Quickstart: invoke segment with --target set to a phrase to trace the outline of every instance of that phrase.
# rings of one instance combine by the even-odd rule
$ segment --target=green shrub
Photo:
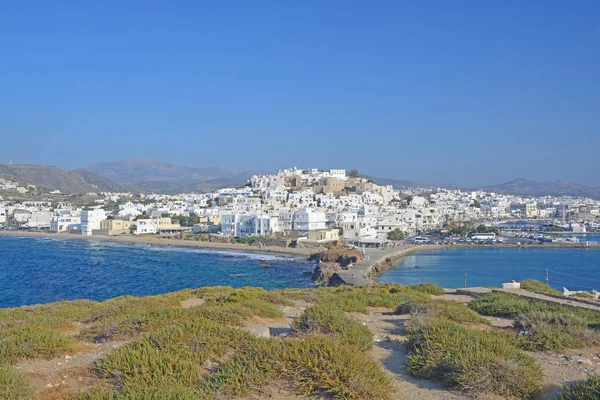
[[[303,340],[257,339],[252,340],[233,358],[207,378],[203,385],[204,397],[215,398],[228,398],[248,395],[251,391],[262,387],[275,380],[283,379],[291,384],[299,395],[321,394],[326,393],[336,399],[364,399],[380,400],[391,399],[394,392],[390,379],[377,363],[357,347],[331,337],[319,336],[309,336]]]
[[[559,395],[556,399],[559,400],[596,400],[600,399],[600,375],[595,375],[584,381],[577,382],[566,386],[562,389]]]
[[[322,305],[317,305],[307,309],[294,321],[293,328],[296,333],[306,334],[307,333],[320,333],[339,337],[342,341],[354,344],[366,350],[372,347],[373,336],[370,329],[355,319],[345,314],[345,312],[338,308],[333,308]]]
[[[416,314],[423,314],[429,316],[433,316],[442,317],[457,322],[466,322],[488,324],[488,320],[478,314],[463,304],[451,300],[429,299],[416,299],[399,306],[396,310],[396,313],[401,314],[405,314],[409,313]]]
[[[0,365],[0,399],[7,400],[24,400],[31,399],[32,395],[32,390],[26,377],[12,366]]]
[[[544,293],[555,295],[562,295],[562,292],[552,288],[541,282],[536,280],[525,280],[520,283],[521,289],[527,290],[535,292]]]
[[[422,284],[410,286],[408,288],[419,292],[437,296],[445,295],[446,294],[443,288],[437,285],[429,283],[424,283]]]
[[[591,325],[600,323],[600,312],[582,308],[575,308],[557,304],[550,304],[546,302],[533,299],[529,299],[516,295],[505,293],[488,293],[478,296],[469,303],[469,307],[480,314],[484,315],[514,318],[522,314],[541,311],[557,315],[567,315],[588,325]]]
[[[578,298],[589,299],[594,299],[594,297],[592,294],[585,292],[577,292],[573,295]]]
[[[521,334],[518,343],[524,348],[530,350],[557,350],[597,345],[600,341],[600,334],[597,330],[600,319],[600,313],[592,310],[577,308],[573,308],[557,304],[549,304],[545,302],[529,299],[505,293],[490,293],[479,296],[469,303],[469,307],[482,314],[495,316],[510,317],[515,319],[515,327]]]
[[[519,315],[516,319],[515,324],[523,333],[520,337],[520,343],[523,348],[530,350],[537,350],[541,351],[550,350],[558,350],[588,346],[595,346],[600,344],[600,332],[589,328],[583,321],[570,315],[559,314],[541,311],[536,311]]]
[[[21,359],[32,358],[37,358],[39,357],[49,359],[70,349],[71,344],[75,342],[74,338],[61,335],[50,328],[46,326],[25,325],[27,326],[19,326],[3,331],[0,336],[0,365],[4,363],[14,363]]]
[[[402,286],[396,285],[394,286],[370,286],[362,288],[347,287],[331,288],[324,288],[318,289],[311,300],[320,304],[325,304],[331,307],[337,307],[347,312],[354,312],[367,313],[367,307],[378,307],[395,308],[399,305],[407,301],[416,297],[426,297],[425,294],[418,293]]]
[[[533,358],[519,350],[514,344],[514,338],[501,332],[470,329],[455,322],[440,318],[430,317],[423,320],[421,325],[412,327],[409,339],[409,357],[407,365],[409,373],[418,378],[431,379],[442,379],[447,385],[475,393],[489,393],[502,396],[511,396],[519,398],[527,398],[539,390],[543,378],[541,368]]]
[[[168,387],[176,382],[178,386],[185,388],[192,388],[197,387],[204,377],[205,373],[200,364],[209,359],[221,359],[230,349],[235,349],[250,338],[250,334],[246,331],[220,325],[208,320],[182,320],[177,324],[157,332],[151,333],[144,336],[139,340],[127,344],[112,352],[105,360],[98,364],[98,371],[101,376],[115,382],[121,387],[138,390],[160,386]]]

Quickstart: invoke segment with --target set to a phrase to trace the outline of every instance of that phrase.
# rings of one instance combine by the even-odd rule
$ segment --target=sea
[[[314,270],[315,263],[298,257],[258,253],[190,248],[186,247],[168,247],[43,237],[0,236],[0,307],[13,307],[65,300],[86,299],[99,301],[123,295],[145,296],[192,288],[221,285],[234,287],[255,286],[271,289],[310,287],[312,278],[306,274]],[[269,263],[268,267],[258,265],[263,262]]]
[[[570,290],[600,290],[600,248],[497,248],[491,247],[453,248],[441,248],[416,252],[399,259],[393,264],[396,268],[388,270],[378,277],[378,283],[399,283],[409,285],[418,284],[423,282],[432,283],[449,288],[460,288],[465,286],[465,272],[466,274],[466,287],[485,286],[499,287],[504,282],[533,279],[545,282],[547,269],[549,285],[559,290],[565,287]]]

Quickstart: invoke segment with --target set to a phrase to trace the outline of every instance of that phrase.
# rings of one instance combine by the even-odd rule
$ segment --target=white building
[[[156,234],[158,231],[158,219],[151,218],[149,219],[138,219],[136,222],[136,230],[133,232],[136,234]]]
[[[73,231],[81,229],[81,216],[62,215],[58,215],[53,217],[50,223],[50,230],[56,232]]]
[[[293,230],[299,232],[303,235],[307,235],[308,231],[326,229],[327,227],[327,218],[325,212],[317,211],[308,208],[296,210],[294,214]]]
[[[345,180],[347,179],[346,174],[346,170],[344,169],[331,169],[329,172],[329,176],[340,179]]]
[[[232,237],[267,236],[279,231],[278,220],[277,216],[271,216],[267,214],[258,215],[246,214],[223,214],[221,217],[221,231],[223,235]]]
[[[96,209],[94,210],[83,210],[81,213],[81,231],[83,236],[89,236],[93,234],[93,230],[100,230],[100,222],[106,219],[106,212],[101,209]]]

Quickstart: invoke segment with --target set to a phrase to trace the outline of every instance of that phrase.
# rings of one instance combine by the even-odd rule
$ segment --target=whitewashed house
[[[94,210],[83,210],[81,213],[81,232],[83,236],[89,236],[93,234],[93,230],[101,230],[101,221],[106,220],[106,212],[101,209],[96,209]]]

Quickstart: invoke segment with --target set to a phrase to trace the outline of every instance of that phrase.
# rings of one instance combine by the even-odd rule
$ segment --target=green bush
[[[424,284],[412,285],[414,286],[409,286],[409,289],[428,294],[438,296],[444,295],[446,294],[443,288],[437,285],[429,283],[422,283]]]
[[[174,325],[160,331],[145,335],[141,339],[127,344],[112,352],[105,360],[98,364],[98,371],[101,376],[117,383],[117,386],[136,392],[148,388],[159,386],[167,387],[176,383],[177,386],[190,389],[198,386],[206,374],[200,364],[209,359],[220,359],[230,350],[234,349],[250,339],[250,334],[243,330],[227,327],[211,321],[198,319],[200,320],[183,320]]]
[[[530,350],[537,350],[541,351],[550,350],[558,350],[588,346],[595,346],[600,344],[600,332],[589,328],[586,324],[579,319],[569,315],[540,311],[535,311],[526,314],[522,314],[517,317],[515,323],[519,330],[524,333],[520,336],[520,343],[523,348]]]
[[[545,302],[529,299],[505,293],[490,293],[479,296],[469,303],[469,307],[483,315],[487,315],[514,318],[517,330],[522,333],[518,342],[523,348],[530,350],[558,350],[590,345],[597,345],[600,341],[600,334],[597,330],[600,319],[600,312],[579,308],[573,308],[557,304],[549,304]]]
[[[57,355],[70,350],[70,345],[76,341],[72,337],[64,336],[58,333],[46,326],[35,326],[27,325],[25,326],[18,326],[11,329],[2,331],[0,337],[0,365],[4,363],[14,363],[21,359],[34,358],[44,358],[49,359]]]
[[[313,295],[311,301],[332,307],[337,307],[347,312],[354,312],[367,313],[367,307],[376,307],[395,308],[411,299],[418,297],[426,297],[426,295],[414,291],[398,285],[392,286],[370,286],[362,288],[347,287],[331,288],[319,288]]]
[[[409,357],[407,365],[409,373],[418,378],[431,379],[442,379],[447,385],[479,394],[488,393],[503,396],[526,398],[538,391],[541,386],[543,376],[540,367],[532,357],[519,350],[514,344],[514,338],[501,332],[470,329],[455,322],[440,318],[430,317],[423,320],[420,326],[413,326],[410,332],[409,343]]]
[[[403,314],[412,313],[413,315],[422,314],[428,316],[433,316],[442,317],[457,322],[466,322],[488,324],[488,320],[478,314],[465,305],[451,300],[420,299],[416,299],[399,306],[396,310],[396,314]]]
[[[577,382],[566,386],[562,389],[559,395],[556,399],[559,400],[596,400],[600,399],[600,375],[595,375],[584,381]]]
[[[520,287],[525,290],[533,291],[534,292],[545,293],[555,295],[562,295],[562,292],[552,288],[541,282],[536,280],[525,280],[520,283]]]
[[[32,390],[26,377],[12,366],[4,365],[0,365],[0,399],[7,400],[24,400],[31,399],[32,395]]]
[[[333,308],[322,305],[317,305],[307,309],[294,321],[293,328],[297,334],[316,333],[320,333],[339,337],[342,341],[354,344],[366,350],[372,347],[373,336],[369,328],[347,315],[340,308]]]
[[[336,399],[361,399],[384,400],[393,398],[394,390],[389,377],[376,362],[357,347],[340,341],[332,337],[318,336],[310,336],[302,340],[258,339],[252,340],[233,358],[207,378],[202,387],[204,398],[229,398],[248,395],[251,391],[267,385],[274,380],[284,380],[290,383],[299,395],[321,394],[325,393]]]
[[[594,299],[594,297],[592,294],[585,292],[577,292],[573,295],[578,298],[589,299]]]
[[[551,304],[541,301],[533,299],[529,299],[516,295],[505,293],[488,293],[478,296],[469,303],[469,307],[480,314],[484,315],[514,318],[522,314],[541,311],[557,315],[567,315],[590,326],[594,324],[600,323],[600,312],[588,309],[568,307],[560,304]]]

